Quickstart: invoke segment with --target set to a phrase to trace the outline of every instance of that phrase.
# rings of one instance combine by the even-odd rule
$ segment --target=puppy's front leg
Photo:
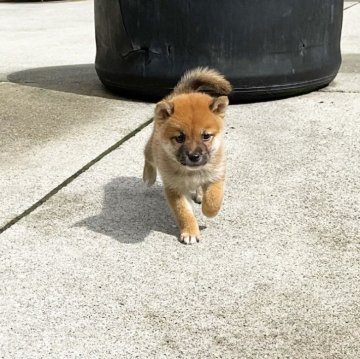
[[[165,187],[165,191],[168,203],[174,214],[178,224],[180,231],[180,241],[185,244],[191,244],[195,243],[199,241],[199,229],[198,224],[194,215],[191,207],[186,197],[182,194],[172,189]]]
[[[221,181],[210,183],[204,191],[202,203],[202,211],[204,215],[208,217],[212,217],[216,216],[220,209],[222,204],[224,191],[224,182],[222,179]]]
[[[153,140],[152,136],[147,143],[144,152],[145,160],[143,172],[143,180],[149,187],[153,185],[154,184],[156,180],[157,172],[156,168],[154,165],[154,161],[153,154],[151,146]]]

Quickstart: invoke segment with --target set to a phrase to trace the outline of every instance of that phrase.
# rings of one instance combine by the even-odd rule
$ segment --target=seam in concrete
[[[333,93],[350,94],[360,94],[360,91],[354,91],[338,90],[319,90],[319,92],[326,93]]]
[[[76,172],[61,183],[49,192],[39,200],[20,214],[11,220],[2,227],[0,229],[0,234],[8,229],[25,217],[34,211],[40,206],[48,200],[62,189],[68,185],[83,173],[89,169],[95,164],[101,160],[106,156],[115,150],[150,124],[152,123],[153,119],[150,119],[122,138],[117,142],[111,146],[92,160],[86,164]]]
[[[356,3],[351,5],[349,5],[349,6],[344,8],[343,11],[347,10],[355,6],[359,5],[359,2]]]

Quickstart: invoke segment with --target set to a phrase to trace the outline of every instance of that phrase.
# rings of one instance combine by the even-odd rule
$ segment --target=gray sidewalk
[[[196,207],[203,240],[197,245],[185,246],[176,241],[177,229],[163,198],[161,183],[148,190],[141,182],[143,158],[142,149],[151,129],[146,124],[152,115],[153,105],[119,99],[103,89],[96,77],[93,67],[95,52],[92,1],[38,3],[0,3],[0,228],[7,228],[0,235],[0,358],[342,358],[360,358],[360,139],[360,3],[345,2],[342,44],[343,64],[340,73],[330,86],[320,91],[280,101],[231,106],[228,112],[226,132],[228,175],[224,207],[219,216],[211,220],[203,218]]]

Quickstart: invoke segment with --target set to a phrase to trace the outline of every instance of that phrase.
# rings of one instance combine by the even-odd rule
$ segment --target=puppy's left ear
[[[225,111],[229,103],[229,100],[227,96],[219,96],[221,97],[214,98],[211,103],[210,106],[210,110],[216,114],[222,116],[225,114]]]

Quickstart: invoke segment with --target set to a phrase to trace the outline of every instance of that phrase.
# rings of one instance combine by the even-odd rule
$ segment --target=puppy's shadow
[[[75,224],[76,227],[84,226],[93,231],[99,233],[106,235],[124,243],[138,243],[146,238],[150,232],[155,231],[177,236],[177,231],[175,223],[167,207],[162,188],[158,183],[149,189],[145,186],[141,179],[133,177],[120,177],[113,180],[105,186],[104,193],[103,205],[101,213],[95,216],[89,217]]]

